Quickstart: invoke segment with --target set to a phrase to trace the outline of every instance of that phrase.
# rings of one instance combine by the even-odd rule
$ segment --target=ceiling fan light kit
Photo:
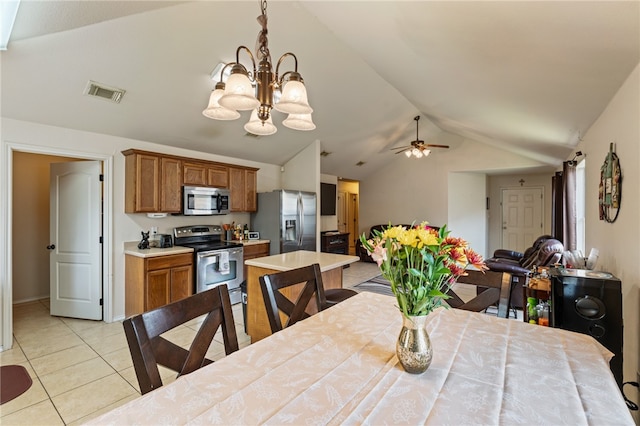
[[[209,104],[202,114],[206,117],[219,120],[234,120],[241,116],[238,111],[252,110],[251,118],[244,127],[246,131],[258,135],[270,135],[278,131],[272,120],[271,113],[272,109],[290,115],[282,122],[286,127],[296,130],[306,131],[316,129],[311,117],[313,110],[309,105],[304,81],[298,71],[297,57],[291,52],[284,53],[277,62],[274,73],[268,46],[267,29],[266,0],[261,0],[261,14],[257,19],[262,28],[258,35],[257,49],[255,57],[246,46],[239,46],[236,51],[236,60],[225,65],[220,72],[220,79],[210,97]],[[280,65],[288,56],[294,59],[294,70],[279,74]],[[240,63],[239,56],[241,51],[247,52],[252,64],[252,72]],[[255,58],[259,59],[257,68]],[[229,73],[225,81],[225,73]]]
[[[419,139],[418,126],[420,115],[413,118],[416,122],[416,140],[412,141],[409,146],[406,146],[391,148],[391,150],[398,150],[395,154],[404,153],[407,158],[413,157],[418,158],[427,157],[431,152],[430,148],[449,148],[449,145],[425,144],[424,141]]]

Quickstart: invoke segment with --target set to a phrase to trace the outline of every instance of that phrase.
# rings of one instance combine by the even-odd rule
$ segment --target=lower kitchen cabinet
[[[193,294],[193,254],[184,254],[170,255],[145,258],[129,255],[125,255],[125,314],[127,318],[187,297]]]
[[[270,242],[266,242],[254,243],[248,243],[244,245],[243,250],[243,260],[245,261],[249,259],[259,258],[260,257],[269,256],[270,252]],[[248,267],[244,264],[244,279],[246,280],[248,276]]]

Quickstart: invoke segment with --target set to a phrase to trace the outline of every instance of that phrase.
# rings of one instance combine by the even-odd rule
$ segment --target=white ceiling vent
[[[103,84],[95,82],[90,80],[87,85],[84,94],[100,98],[114,102],[119,103],[124,95],[126,91],[118,88],[107,86]]]

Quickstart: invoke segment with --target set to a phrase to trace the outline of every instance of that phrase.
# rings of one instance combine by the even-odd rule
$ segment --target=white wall
[[[374,224],[420,222],[425,220],[436,226],[441,226],[447,222],[449,215],[448,210],[449,198],[456,199],[464,197],[465,187],[449,187],[448,182],[450,172],[480,172],[488,174],[493,170],[499,170],[538,167],[541,163],[475,141],[464,139],[443,132],[430,143],[451,145],[449,150],[433,150],[430,156],[420,159],[389,155],[389,162],[387,166],[377,170],[360,183],[360,233],[367,231]]]
[[[283,166],[284,170],[282,173],[282,189],[306,191],[314,192],[318,194],[320,191],[320,142],[316,140],[297,154]]]
[[[612,273],[621,280],[623,297],[624,344],[623,349],[623,381],[636,380],[636,371],[640,371],[640,251],[639,247],[640,235],[640,64],[631,74],[599,118],[584,136],[583,141],[576,149],[582,151],[586,158],[586,249],[594,247],[599,249],[600,255],[597,268]],[[617,220],[612,224],[599,220],[598,209],[598,191],[600,176],[600,168],[609,149],[609,142],[615,142],[622,170],[622,188],[620,212]],[[628,386],[624,388],[628,395],[636,388]],[[637,392],[634,400],[638,402]]]
[[[472,249],[486,258],[487,240],[486,186],[486,175],[477,173],[460,173],[454,172],[448,174],[448,193],[457,193],[458,197],[449,197],[447,226],[452,236],[464,238]]]
[[[192,151],[134,140],[2,118],[2,144],[0,152],[0,204],[6,206],[11,205],[11,154],[13,150],[43,152],[72,157],[99,158],[112,158],[113,170],[107,171],[112,176],[113,202],[111,214],[112,240],[111,253],[114,261],[108,274],[112,285],[111,302],[113,312],[105,313],[105,317],[115,320],[124,318],[124,263],[123,244],[127,241],[136,241],[140,239],[140,230],[148,230],[150,226],[158,226],[161,233],[170,231],[173,227],[201,223],[203,218],[172,216],[165,219],[148,219],[145,214],[124,214],[124,157],[120,152],[126,149],[133,148],[162,153],[260,168],[257,174],[257,188],[259,192],[269,191],[280,187],[280,166],[254,162],[206,153]],[[11,215],[4,207],[0,212],[0,224],[3,236],[0,240],[0,285],[2,299],[0,304],[3,308],[0,327],[6,331],[5,325],[10,322],[9,313],[5,307],[10,305],[12,283],[7,269],[13,254],[5,236],[9,235]],[[249,223],[249,213],[207,218],[207,224],[217,224],[231,219],[241,223]],[[7,345],[7,339],[4,335],[3,345]],[[104,291],[108,291],[107,283]]]

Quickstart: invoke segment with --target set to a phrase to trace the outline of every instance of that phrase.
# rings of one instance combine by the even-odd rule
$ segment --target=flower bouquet
[[[402,226],[389,226],[382,231],[374,231],[373,239],[367,239],[364,233],[360,238],[363,245],[378,265],[384,278],[390,281],[391,289],[397,300],[400,309],[406,317],[427,315],[442,304],[442,301],[449,297],[445,294],[458,277],[465,274],[465,268],[470,265],[480,270],[487,269],[481,256],[472,250],[464,239],[449,236],[446,225],[439,229],[429,227],[426,221],[407,229]]]

